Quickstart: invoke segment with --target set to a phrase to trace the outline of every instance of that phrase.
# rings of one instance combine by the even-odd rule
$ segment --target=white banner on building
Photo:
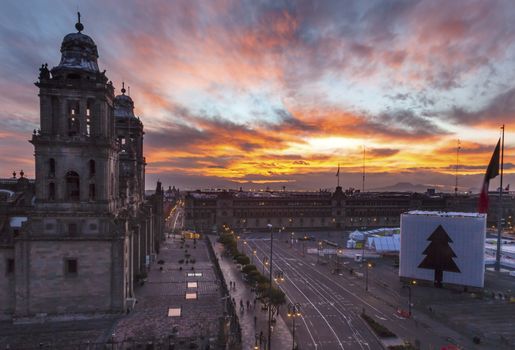
[[[484,250],[486,227],[486,215],[474,213],[453,213],[412,211],[401,215],[401,232],[400,265],[399,273],[400,277],[432,281],[438,286],[445,283],[468,286],[484,287]]]

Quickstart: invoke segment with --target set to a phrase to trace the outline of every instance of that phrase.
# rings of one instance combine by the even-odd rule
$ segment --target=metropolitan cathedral
[[[41,66],[38,81],[34,84],[39,88],[40,110],[40,129],[34,131],[31,139],[35,152],[35,182],[23,176],[0,180],[0,319],[13,319],[59,315],[124,312],[132,307],[136,299],[133,286],[143,278],[163,239],[163,191],[159,182],[153,195],[145,199],[145,159],[143,151],[143,124],[134,113],[134,102],[122,86],[121,95],[115,96],[113,83],[106,77],[106,71],[99,71],[97,46],[91,37],[82,33],[84,28],[79,19],[75,27],[77,32],[66,35],[61,43],[61,62],[50,70],[46,64]]]

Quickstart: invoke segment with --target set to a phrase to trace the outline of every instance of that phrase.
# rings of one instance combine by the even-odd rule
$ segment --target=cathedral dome
[[[61,47],[61,60],[57,68],[66,68],[79,69],[94,72],[98,72],[99,70],[97,61],[98,55],[97,47],[93,40],[87,35],[81,33],[84,27],[80,22],[80,17],[79,21],[76,25],[77,33],[70,33],[64,37]]]
[[[132,118],[136,119],[136,116],[134,114],[134,103],[131,97],[125,94],[126,91],[124,85],[121,90],[122,94],[115,97],[114,104],[114,116],[118,118]]]

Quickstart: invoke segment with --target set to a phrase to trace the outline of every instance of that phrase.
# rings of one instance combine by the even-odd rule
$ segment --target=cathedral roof
[[[125,94],[126,92],[125,85],[126,84],[122,83],[122,88],[121,90],[122,94],[115,97],[114,104],[114,116],[117,118],[121,118],[138,119],[134,113],[134,103],[131,97]]]
[[[86,35],[81,32],[84,28],[80,21],[80,16],[79,21],[76,25],[77,33],[71,33],[66,35],[63,40],[61,47],[61,60],[59,64],[56,68],[66,68],[79,69],[94,72],[98,72],[99,70],[97,61],[98,55],[97,47],[92,38]]]
[[[137,119],[134,113],[134,103],[130,96],[128,96],[124,94],[120,95],[115,96],[114,104],[114,116],[118,118],[133,118]]]

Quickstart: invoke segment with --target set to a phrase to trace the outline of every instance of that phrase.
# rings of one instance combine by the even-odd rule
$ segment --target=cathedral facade
[[[36,85],[39,89],[40,107],[40,129],[34,132],[30,141],[35,147],[35,179],[32,196],[24,189],[25,200],[22,212],[15,213],[18,220],[13,221],[7,204],[0,217],[0,264],[5,265],[6,274],[0,274],[0,318],[23,318],[41,315],[78,314],[124,312],[135,302],[134,284],[144,276],[163,239],[163,190],[158,182],[155,194],[145,199],[145,159],[143,153],[143,123],[134,115],[134,103],[123,87],[121,95],[115,96],[113,84],[98,66],[98,53],[96,45],[90,37],[82,33],[84,28],[80,21],[76,25],[77,32],[66,35],[61,43],[61,62],[51,69],[43,65]],[[5,190],[5,201],[19,194],[15,191]],[[19,226],[15,230],[13,222]]]

